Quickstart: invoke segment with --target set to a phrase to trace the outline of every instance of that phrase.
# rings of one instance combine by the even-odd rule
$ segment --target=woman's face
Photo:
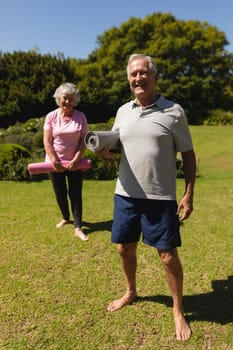
[[[73,110],[73,108],[75,104],[74,101],[75,103],[74,95],[66,94],[62,94],[59,100],[60,104],[60,108],[64,109],[63,110],[63,111],[68,112],[72,110]]]

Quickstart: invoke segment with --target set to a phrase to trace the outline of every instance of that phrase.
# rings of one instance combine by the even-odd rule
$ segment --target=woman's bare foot
[[[74,223],[70,220],[68,220],[62,219],[57,225],[56,223],[56,228],[60,228],[65,225],[67,224],[71,224]]]
[[[112,301],[108,306],[108,311],[113,312],[118,310],[125,306],[132,304],[132,303],[137,297],[137,295],[135,294],[131,295],[126,293],[122,298]]]
[[[79,237],[82,241],[87,241],[89,240],[88,236],[84,234],[81,228],[75,228],[75,237]]]
[[[174,313],[174,319],[176,331],[176,336],[177,340],[186,341],[191,337],[191,333],[192,333],[190,328],[188,324],[185,319],[184,315],[183,314],[179,314],[175,315]]]

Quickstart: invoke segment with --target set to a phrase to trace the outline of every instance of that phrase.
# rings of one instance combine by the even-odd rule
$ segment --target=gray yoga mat
[[[91,131],[86,134],[84,141],[86,146],[89,150],[90,150],[94,152],[99,151],[105,147],[107,145],[109,145],[109,151],[117,153],[121,152],[120,151],[120,147],[119,132],[117,131]]]

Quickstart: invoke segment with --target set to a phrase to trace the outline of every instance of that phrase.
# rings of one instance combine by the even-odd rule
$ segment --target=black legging
[[[66,171],[61,173],[57,172],[49,173],[52,181],[53,187],[58,205],[62,213],[63,219],[68,220],[70,219],[70,214],[68,201],[67,194],[69,195],[74,222],[74,228],[82,227],[82,171]]]

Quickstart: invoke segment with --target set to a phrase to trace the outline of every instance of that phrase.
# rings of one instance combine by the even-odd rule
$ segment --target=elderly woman
[[[58,228],[71,223],[68,198],[70,201],[74,221],[75,235],[84,241],[88,241],[88,237],[83,233],[82,226],[82,172],[76,168],[83,154],[85,148],[84,141],[84,137],[88,129],[87,121],[85,114],[74,108],[78,105],[80,98],[79,91],[75,85],[71,83],[64,83],[55,90],[54,97],[58,108],[48,113],[45,119],[44,128],[44,144],[46,155],[46,161],[50,161],[53,165],[55,171],[50,174],[51,179],[57,202],[62,215],[62,220],[55,226]],[[69,161],[68,168],[65,169],[60,163],[64,160]]]

